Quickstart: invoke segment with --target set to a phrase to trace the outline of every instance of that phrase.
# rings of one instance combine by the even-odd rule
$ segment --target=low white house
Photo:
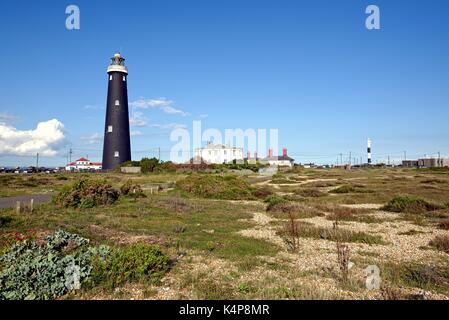
[[[102,170],[102,163],[91,162],[89,159],[84,158],[80,158],[74,162],[70,163],[66,166],[66,171],[87,171],[98,170]]]
[[[217,164],[229,163],[235,160],[238,161],[243,161],[243,148],[238,148],[222,145],[224,144],[218,144],[208,143],[206,147],[202,148],[197,148],[195,151],[195,158],[199,159],[203,159],[206,163]]]
[[[283,155],[281,156],[273,156],[273,151],[274,150],[270,149],[267,157],[261,161],[267,163],[271,166],[288,167],[293,167],[294,165],[294,159],[288,156],[286,147],[283,150]]]

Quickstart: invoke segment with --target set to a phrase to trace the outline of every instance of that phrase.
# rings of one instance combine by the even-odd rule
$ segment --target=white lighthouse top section
[[[108,72],[121,72],[127,74],[128,74],[128,70],[124,63],[125,59],[122,57],[120,53],[116,53],[111,59],[111,63],[108,67],[107,73]]]
[[[368,137],[367,144],[368,148],[371,148],[372,144],[371,138],[370,140]]]

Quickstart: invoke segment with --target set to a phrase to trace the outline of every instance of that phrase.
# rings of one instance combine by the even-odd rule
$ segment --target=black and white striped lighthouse
[[[106,114],[104,136],[103,157],[102,166],[103,170],[110,170],[114,169],[122,163],[131,160],[130,134],[129,121],[128,105],[127,84],[128,70],[124,63],[125,59],[118,53],[111,58],[111,63],[108,68],[108,90]]]

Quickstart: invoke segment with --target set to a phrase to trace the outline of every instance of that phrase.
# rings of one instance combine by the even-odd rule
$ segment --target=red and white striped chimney
[[[283,156],[286,157],[287,155],[287,148],[283,148]]]
[[[270,148],[268,151],[268,157],[273,157],[273,149]]]
[[[250,159],[251,153],[250,155],[250,151],[248,151],[247,154],[247,159]]]

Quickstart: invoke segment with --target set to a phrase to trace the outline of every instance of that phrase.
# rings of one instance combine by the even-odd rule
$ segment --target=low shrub
[[[114,288],[123,284],[129,281],[134,281],[145,280],[156,281],[169,269],[169,258],[163,253],[159,247],[151,245],[141,244],[134,244],[128,247],[112,249],[109,259],[105,260],[101,259],[96,259],[93,264],[92,278],[92,282],[96,284],[100,284],[110,288]]]
[[[254,191],[249,184],[244,178],[232,175],[218,176],[220,175],[197,174],[193,174],[175,183],[176,187],[181,190],[202,198],[207,198],[229,200],[251,200],[255,199],[253,192]]]
[[[296,189],[295,194],[298,194],[304,197],[321,197],[326,196],[326,193],[314,188],[309,188],[307,189],[303,189],[297,190]]]
[[[0,257],[0,264],[2,268],[0,274],[0,300],[47,299],[54,299],[70,291],[78,289],[88,278],[92,269],[92,261],[94,257],[99,260],[105,259],[109,253],[108,247],[88,247],[89,240],[62,230],[57,231],[41,240],[29,239],[15,243],[5,254]]]
[[[449,253],[449,236],[447,235],[439,235],[441,236],[437,236],[429,242],[429,245],[432,247],[436,248],[437,250]]]
[[[6,226],[12,222],[13,220],[13,218],[8,216],[0,216],[0,227],[2,227]]]
[[[349,230],[342,229],[328,228],[318,227],[310,223],[304,222],[298,222],[298,226],[297,228],[299,237],[308,238],[330,240],[328,241],[343,242],[361,243],[370,244],[386,244],[381,237],[376,235],[372,235],[362,232],[357,232]],[[285,232],[286,231],[282,230],[279,232],[280,236],[285,236]]]
[[[356,192],[356,188],[350,185],[345,185],[337,188],[333,189],[330,191],[329,192],[337,194],[343,194]]]
[[[273,189],[267,186],[262,186],[264,187],[257,188],[257,189],[253,191],[253,194],[256,198],[261,199],[265,199],[269,196],[273,195],[274,193]]]
[[[140,185],[135,183],[131,180],[128,180],[126,183],[121,186],[120,190],[120,194],[124,196],[137,198],[140,197],[145,197],[145,195]]]
[[[119,192],[104,180],[90,180],[80,179],[74,183],[63,187],[63,189],[52,199],[55,203],[63,207],[80,208],[91,208],[96,206],[113,204],[119,198]]]
[[[406,213],[424,213],[422,212],[437,210],[441,208],[440,206],[430,203],[422,199],[414,197],[404,196],[396,196],[385,205],[382,209],[386,211],[401,213],[405,212]]]
[[[267,211],[271,211],[275,206],[288,203],[288,200],[283,197],[276,195],[272,195],[268,197],[263,201],[268,204],[267,209]]]
[[[443,220],[439,222],[438,227],[441,229],[445,230],[449,230],[449,219],[445,219],[447,220]]]

